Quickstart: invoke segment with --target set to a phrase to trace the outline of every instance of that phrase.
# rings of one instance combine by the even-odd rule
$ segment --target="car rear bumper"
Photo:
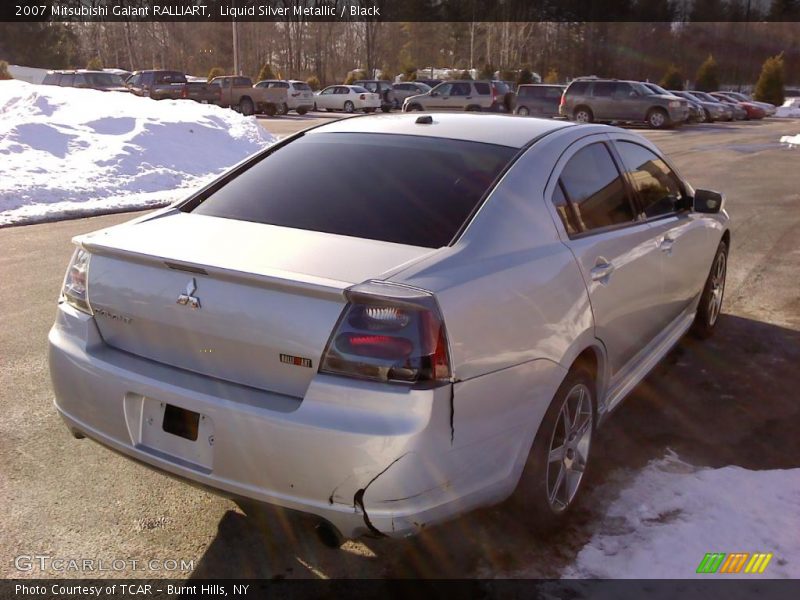
[[[427,390],[317,375],[302,400],[232,384],[174,368],[113,349],[103,342],[93,318],[62,303],[49,337],[49,358],[56,408],[69,427],[117,451],[157,469],[220,491],[224,495],[243,497],[319,516],[335,526],[345,537],[353,538],[371,531],[393,536],[404,536],[478,506],[499,502],[512,492],[521,471],[519,455],[528,453],[530,429],[517,426],[514,432],[483,432],[460,446],[453,443],[451,385]],[[195,442],[163,431],[165,406],[178,407],[201,415]],[[551,376],[564,377],[548,367],[548,390],[559,382]]]

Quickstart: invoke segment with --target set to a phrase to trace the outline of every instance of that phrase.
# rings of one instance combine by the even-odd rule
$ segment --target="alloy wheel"
[[[546,474],[546,489],[548,502],[552,510],[558,514],[569,507],[577,493],[588,462],[593,426],[593,407],[590,389],[583,383],[578,383],[567,394],[561,408],[551,437]]]
[[[726,256],[724,252],[720,252],[717,256],[711,275],[711,292],[709,300],[708,315],[709,325],[714,325],[720,313],[724,292],[726,276]]]

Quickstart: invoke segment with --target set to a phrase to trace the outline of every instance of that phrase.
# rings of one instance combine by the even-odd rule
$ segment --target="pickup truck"
[[[177,71],[159,70],[135,71],[125,83],[133,94],[158,100],[167,99],[189,99],[204,103],[219,103],[219,90],[207,83],[188,82],[185,74]]]
[[[278,112],[278,108],[287,104],[288,98],[287,89],[275,88],[254,87],[250,78],[237,76],[220,76],[211,80],[210,85],[217,86],[221,89],[220,99],[218,103],[220,106],[233,108],[247,116],[258,113],[273,116]]]

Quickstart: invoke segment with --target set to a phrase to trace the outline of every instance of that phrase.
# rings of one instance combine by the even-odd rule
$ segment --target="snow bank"
[[[783,105],[777,108],[774,116],[779,117],[789,117],[800,118],[800,97],[793,98],[790,98],[785,101]]]
[[[800,572],[800,469],[753,471],[731,466],[719,469],[697,468],[682,462],[673,455],[647,465],[612,503],[599,530],[579,553],[573,566],[563,573],[563,577],[616,578],[664,578],[717,577],[695,573],[706,552],[772,552],[774,556],[763,574],[720,575],[725,578],[743,577],[798,578]]]
[[[18,81],[2,81],[0,85],[0,226],[144,207],[165,205],[181,199],[231,166],[274,140],[252,117],[244,117],[230,110],[186,101],[157,101],[128,94],[34,85]]]

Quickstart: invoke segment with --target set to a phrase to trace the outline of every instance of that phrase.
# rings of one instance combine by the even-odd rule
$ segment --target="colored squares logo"
[[[700,564],[697,568],[696,572],[700,574],[736,574],[740,573],[751,574],[759,574],[764,572],[773,556],[773,553],[706,553]]]

